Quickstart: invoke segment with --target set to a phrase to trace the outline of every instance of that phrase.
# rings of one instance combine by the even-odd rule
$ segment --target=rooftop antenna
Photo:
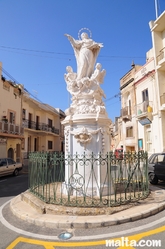
[[[131,66],[133,69],[135,66],[135,65],[134,61],[132,61]]]
[[[155,0],[155,8],[156,16],[156,20],[158,17],[158,2],[157,1],[159,0]]]

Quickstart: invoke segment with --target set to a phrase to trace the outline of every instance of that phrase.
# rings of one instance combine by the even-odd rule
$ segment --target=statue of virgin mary
[[[102,43],[97,43],[91,39],[89,38],[87,33],[82,33],[81,36],[81,40],[76,40],[71,36],[67,34],[65,34],[70,42],[73,48],[75,55],[77,63],[77,80],[80,80],[85,77],[89,77],[90,78],[93,73],[97,57],[101,48],[102,47],[103,47]]]

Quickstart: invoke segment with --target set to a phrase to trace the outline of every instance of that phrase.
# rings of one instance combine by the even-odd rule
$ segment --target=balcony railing
[[[10,123],[9,123],[6,121],[0,121],[0,131],[1,133],[5,133],[17,135],[23,135],[24,131],[23,127],[21,127],[21,126]]]
[[[157,63],[163,59],[165,58],[165,46],[160,52],[160,53],[157,57]]]
[[[126,122],[127,121],[131,120],[131,114],[130,107],[128,106],[125,107],[121,109],[121,114],[122,120]]]
[[[146,114],[147,116],[147,113],[152,113],[153,111],[153,102],[149,101],[145,101],[141,103],[136,106],[136,115],[138,116]]]
[[[50,132],[55,134],[59,135],[59,129],[58,129],[54,127],[50,127],[48,124],[37,122],[32,121],[25,119],[23,121],[23,127],[26,128],[35,130],[40,131]]]

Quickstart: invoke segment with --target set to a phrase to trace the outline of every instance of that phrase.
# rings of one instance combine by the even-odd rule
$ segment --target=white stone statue
[[[81,36],[81,40],[76,40],[71,36],[67,34],[64,35],[67,37],[71,44],[74,50],[75,55],[77,63],[77,80],[80,80],[85,77],[89,77],[90,78],[93,73],[96,60],[100,50],[103,46],[102,43],[97,43],[91,39],[89,38],[87,33],[82,33]]]
[[[77,114],[78,116],[85,115],[94,115],[97,122],[101,116],[107,117],[107,112],[106,114],[105,106],[102,100],[103,96],[105,99],[106,97],[104,93],[100,86],[103,83],[106,72],[104,69],[102,71],[102,65],[96,62],[97,57],[100,50],[103,46],[102,43],[98,43],[94,42],[91,38],[91,33],[89,29],[87,29],[90,34],[90,39],[87,33],[82,33],[80,39],[80,33],[81,29],[78,34],[79,40],[76,40],[71,36],[67,34],[65,35],[68,39],[73,47],[77,62],[77,72],[73,72],[72,66],[66,66],[66,73],[64,74],[64,78],[66,82],[68,91],[72,97],[72,102],[69,108],[65,112],[68,119],[73,119]]]
[[[62,192],[66,195],[80,196],[96,196],[100,197],[100,194],[106,196],[113,192],[113,187],[111,183],[109,185],[109,177],[107,177],[107,165],[100,161],[90,161],[91,155],[93,154],[99,156],[100,153],[104,154],[110,150],[110,137],[108,133],[111,122],[108,117],[103,99],[106,97],[101,87],[106,73],[101,64],[96,62],[97,57],[101,48],[103,47],[102,43],[97,43],[91,39],[91,31],[87,28],[82,28],[78,33],[79,40],[75,40],[71,35],[65,34],[72,46],[74,51],[77,63],[77,70],[75,73],[70,65],[66,67],[66,73],[63,75],[67,86],[67,89],[71,96],[71,103],[69,107],[65,112],[66,116],[62,123],[64,125],[65,139],[65,154],[66,158],[65,173],[65,181],[62,186]],[[69,155],[73,156],[78,155],[83,159],[84,157],[90,160],[81,161],[78,165],[76,162],[67,163]],[[81,32],[85,29],[89,34],[89,38],[87,34]],[[82,162],[84,166],[82,168]]]

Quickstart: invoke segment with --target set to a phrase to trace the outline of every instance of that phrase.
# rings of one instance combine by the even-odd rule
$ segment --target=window
[[[53,142],[52,141],[48,141],[48,149],[53,149]]]
[[[22,118],[25,119],[26,115],[26,110],[24,108],[22,111]]]
[[[133,137],[133,127],[131,126],[132,127],[127,127],[126,130],[126,137]]]
[[[51,128],[52,128],[52,120],[50,119],[48,119],[48,127]]]
[[[142,96],[143,108],[143,112],[146,112],[147,110],[148,105],[149,107],[149,100],[148,89],[144,89],[146,90],[142,91]]]
[[[154,163],[161,163],[165,161],[165,159],[164,155],[157,155],[156,159],[158,160],[154,161]]]
[[[15,161],[13,159],[9,158],[7,159],[8,161],[8,165],[16,164],[15,163]]]
[[[9,118],[9,122],[12,124],[16,123],[15,122],[15,116],[13,112],[10,112]]]
[[[6,166],[7,164],[7,160],[5,159],[1,159],[0,162],[0,166]]]
[[[32,120],[32,113],[29,113],[28,128],[32,128],[32,123],[33,125]]]
[[[149,101],[148,89],[144,89],[146,90],[142,91],[142,102],[147,101]]]

